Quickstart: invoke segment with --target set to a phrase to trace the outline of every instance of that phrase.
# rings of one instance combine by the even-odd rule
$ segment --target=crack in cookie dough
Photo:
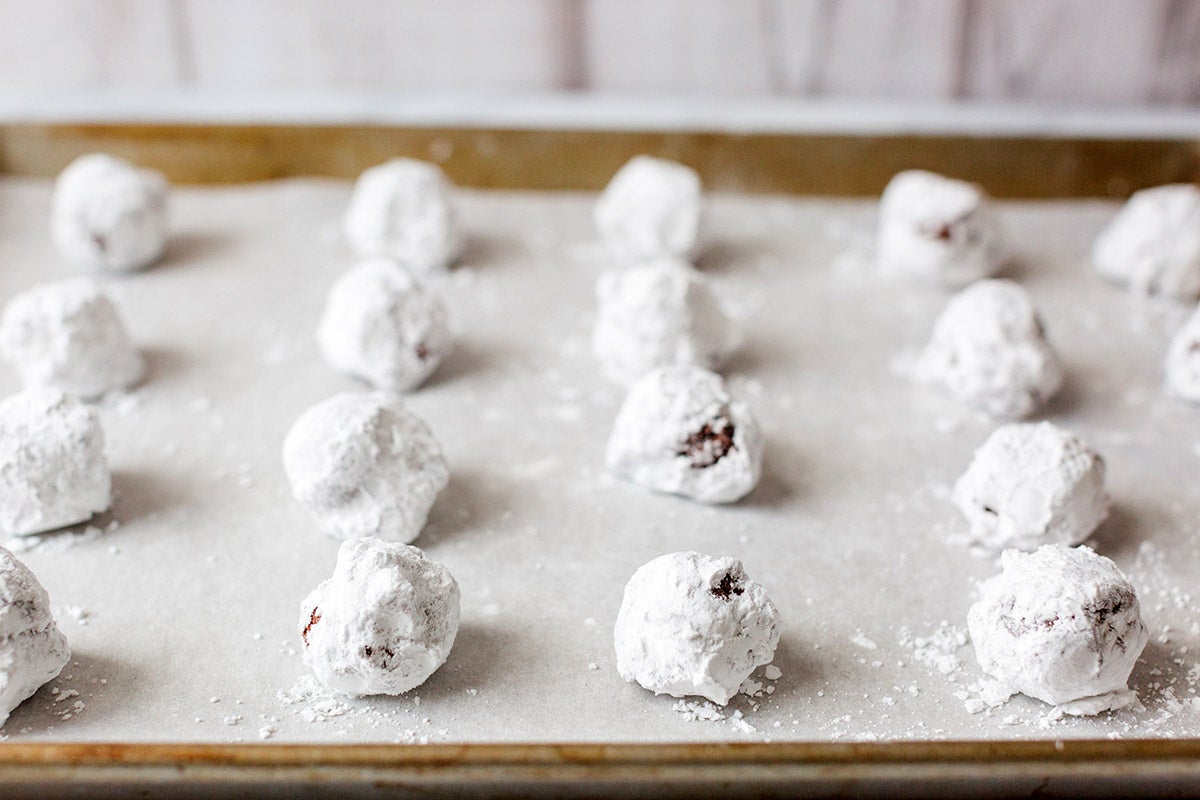
[[[647,156],[636,156],[615,174],[597,201],[594,216],[597,229],[612,255],[622,261],[639,261],[664,257],[687,258],[695,248],[703,206],[702,183],[696,172],[679,163]]]
[[[683,261],[661,260],[633,267],[604,273],[597,282],[597,314],[592,341],[593,352],[610,378],[621,383],[631,383],[653,369],[685,364],[714,369],[722,365],[736,346],[739,338],[737,328],[726,314],[706,278]]]
[[[1064,381],[1057,357],[1045,337],[1044,325],[1027,292],[1016,283],[1005,280],[986,280],[975,283],[952,298],[936,321],[930,341],[918,360],[915,378],[923,382],[940,385],[962,402],[997,418],[1018,419],[1029,415],[1057,392]]]
[[[110,469],[105,454],[105,437],[97,411],[55,389],[32,389],[0,401],[0,531],[10,535],[27,535],[53,530],[84,521],[109,508],[112,498]]]
[[[442,271],[456,260],[462,251],[463,237],[453,196],[453,187],[440,168],[433,164],[411,159],[399,158],[365,170],[356,182],[350,203],[344,215],[343,228],[347,241],[361,258],[385,257],[421,273]]]
[[[676,552],[656,558],[639,568],[627,583],[614,629],[617,668],[622,677],[658,694],[682,697],[691,695],[702,696],[719,705],[726,705],[756,668],[771,662],[780,634],[778,611],[762,586],[746,576],[741,562],[731,558],[718,558],[695,552]]]
[[[337,538],[372,536],[390,541],[410,542],[416,539],[426,522],[430,508],[448,480],[448,471],[441,447],[426,424],[406,408],[396,395],[386,392],[339,394],[309,408],[295,421],[284,442],[283,463],[295,498],[310,511],[322,531]]]
[[[745,404],[730,397],[719,375],[696,367],[682,366],[659,369],[648,374],[632,386],[615,420],[606,449],[606,463],[611,470],[648,489],[685,496],[704,503],[729,503],[746,496],[757,484],[761,473],[763,440],[755,418]]]
[[[1097,237],[1093,246],[1092,259],[1098,273],[1109,280],[1126,286],[1135,293],[1166,296],[1191,302],[1200,296],[1200,189],[1190,183],[1155,187],[1135,192],[1118,213]]]
[[[981,584],[980,598],[968,612],[968,626],[979,664],[986,673],[1010,689],[1062,708],[1066,713],[1091,714],[1125,705],[1132,700],[1126,682],[1148,639],[1135,589],[1113,562],[1084,547],[1072,548],[1056,544],[1044,546],[1029,554],[1010,549],[1002,555],[1002,572]]]
[[[1001,230],[986,196],[977,185],[920,170],[899,172],[890,182],[881,196],[879,229],[877,237],[879,262],[885,272],[927,280],[950,286],[961,286],[994,274],[1005,257],[1005,249]]]
[[[707,423],[698,431],[689,435],[687,439],[676,451],[677,456],[689,458],[693,469],[706,469],[718,462],[731,450],[735,447],[734,440],[735,430],[733,425],[725,418],[729,412],[726,408],[720,418],[711,423]]]
[[[0,547],[0,727],[4,724],[13,710],[46,683],[58,676],[71,658],[69,645],[57,626],[50,610],[49,596],[34,574],[8,550]]]
[[[165,250],[167,238],[167,183],[160,173],[139,168],[118,158],[102,154],[81,156],[65,168],[56,181],[52,205],[52,233],[59,251],[65,259],[83,269],[96,272],[123,272],[139,270],[156,262]]]
[[[42,285],[19,294],[8,302],[0,319],[0,351],[16,368],[25,387],[53,387],[86,399],[97,397],[112,389],[126,387],[140,380],[145,371],[145,362],[133,344],[120,315],[108,295],[93,280],[81,278]]]
[[[322,685],[345,695],[401,694],[419,686],[446,661],[456,638],[460,615],[460,587],[445,566],[429,559],[419,548],[369,538],[345,541],[339,550],[333,575],[321,584],[302,602],[299,626],[304,647],[304,659]]]
[[[1011,423],[996,429],[976,452],[968,468],[956,483],[951,498],[969,522],[972,541],[997,551],[1012,547],[1030,551],[1044,544],[1057,543],[1075,545],[1087,539],[1107,516],[1109,501],[1105,488],[1106,462],[1077,436],[1049,423]]]

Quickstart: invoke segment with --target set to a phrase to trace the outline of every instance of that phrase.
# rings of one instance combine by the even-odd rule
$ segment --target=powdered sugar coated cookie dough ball
[[[881,198],[878,243],[880,264],[887,271],[934,281],[953,286],[960,286],[994,274],[1005,257],[1001,231],[983,191],[976,185],[920,170],[910,170],[898,174],[890,181]]]
[[[331,288],[317,332],[318,344],[329,363],[337,369],[359,377],[379,388],[405,392],[419,385],[432,373],[453,345],[446,309],[437,295],[419,281],[404,267],[385,259],[374,259],[359,264],[340,277]]]
[[[1069,713],[1091,714],[1124,706],[1135,699],[1127,687],[1128,678],[1148,639],[1134,588],[1113,562],[1084,547],[1072,548],[1061,545],[1045,545],[1031,554],[1010,550],[1002,554],[1002,573],[982,583],[980,599],[968,611],[968,625],[978,661],[985,672],[1012,690],[1060,707]]]
[[[98,413],[80,402],[52,389],[32,389],[0,401],[0,532],[11,535],[32,534],[56,529],[84,521],[107,509],[111,502],[111,473],[104,453],[105,441]]]
[[[384,392],[338,394],[309,408],[295,421],[284,442],[283,463],[296,499],[307,508],[323,531],[337,538],[375,537],[394,542],[411,542],[420,534],[436,497],[448,482],[448,472],[441,448],[426,423],[405,408],[397,396]]]
[[[66,639],[57,627],[51,612],[48,594],[30,569],[6,549],[0,547],[0,726],[4,725],[13,710],[37,691],[39,687],[58,676],[70,659],[70,650]]]
[[[142,269],[158,260],[164,251],[167,238],[167,184],[161,173],[138,168],[120,159],[102,154],[92,154],[75,159],[58,177],[54,191],[52,217],[52,231],[60,253],[70,262],[84,269],[103,272],[122,272]]]
[[[679,163],[647,156],[636,156],[618,171],[600,196],[595,209],[595,222],[599,233],[613,255],[620,260],[638,261],[664,257],[688,257],[696,243],[703,202],[701,182],[695,171]]]
[[[462,236],[452,196],[452,187],[441,169],[432,164],[410,159],[395,159],[363,172],[356,183],[350,203],[343,220],[344,232],[352,248],[362,257],[387,257],[417,271],[429,271],[448,267],[458,256],[462,247]]]
[[[921,356],[918,366],[918,379],[942,385],[964,403],[998,418],[1020,418],[1028,415],[1057,392],[1063,380],[1057,358],[1046,340],[1043,324],[1026,291],[1015,283],[1005,280],[987,280],[973,284],[952,298],[936,322],[930,342]]]
[[[460,589],[445,565],[432,561],[417,547],[366,538],[347,541],[341,545],[332,577],[322,583],[301,603],[299,627],[304,646],[304,659],[319,680],[330,689],[348,695],[402,694],[422,684],[446,661],[456,638],[460,615]]]
[[[1105,489],[1105,464],[1102,458],[1078,437],[1047,422],[1032,424],[1011,423],[996,429],[976,452],[969,467],[955,485],[952,498],[969,522],[972,539],[990,548],[1032,550],[1049,543],[1073,545],[1084,541],[1107,516],[1108,498]]]
[[[1194,403],[1200,403],[1200,309],[1192,314],[1182,328],[1175,334],[1169,346],[1165,364],[1166,380],[1166,387],[1171,394]]]
[[[740,561],[732,558],[718,558],[695,552],[678,552],[658,557],[639,568],[626,585],[614,632],[617,668],[622,677],[656,693],[680,697],[696,694],[720,705],[727,704],[754,669],[771,661],[780,636],[777,609],[760,584],[748,579]]]
[[[1092,256],[1095,267],[1102,276],[1142,294],[1163,295],[1183,300],[1195,300],[1200,294],[1200,189],[1189,184],[1162,186],[1134,193],[1127,203],[1095,240]]]
[[[600,276],[597,286],[598,307],[592,342],[593,350],[609,377],[623,383],[631,383],[652,369],[679,364],[692,364],[712,369],[720,366],[737,345],[739,332],[725,313],[706,279],[683,261],[661,260],[633,268],[610,271]]]
[[[706,503],[731,503],[743,497],[757,485],[761,472],[763,441],[757,422],[745,404],[730,397],[719,375],[694,367],[684,366],[665,368],[649,373],[632,387],[617,416],[606,448],[607,467],[637,484],[656,491],[681,495]]]
[[[142,357],[134,347],[120,316],[108,295],[89,279],[79,279],[53,283],[37,287],[16,296],[7,305],[0,320],[0,350],[16,367],[25,387],[49,386],[86,398],[96,397],[111,389],[128,386],[142,377],[145,367]]]

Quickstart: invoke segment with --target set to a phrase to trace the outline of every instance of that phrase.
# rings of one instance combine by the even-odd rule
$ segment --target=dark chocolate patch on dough
[[[322,618],[318,608],[314,608],[310,613],[310,618],[302,632],[302,639],[305,645],[308,646],[308,635],[312,629]]]
[[[385,645],[378,649],[382,654],[378,661],[379,667],[384,670],[388,669],[389,661],[395,657],[395,652],[389,647]],[[367,645],[362,648],[362,655],[368,659],[372,659],[376,652],[376,648]]]
[[[735,428],[728,419],[721,418],[705,424],[700,430],[689,435],[686,440],[677,447],[676,456],[689,458],[692,469],[703,469],[714,465],[735,447],[734,440]]]
[[[721,579],[716,586],[710,589],[710,593],[715,596],[722,599],[729,600],[735,595],[740,595],[744,593],[744,589],[730,573],[726,573]]]

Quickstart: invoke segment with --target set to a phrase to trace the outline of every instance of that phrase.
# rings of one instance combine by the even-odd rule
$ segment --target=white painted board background
[[[181,96],[219,101],[237,94],[247,115],[288,95],[304,96],[314,114],[343,93],[372,96],[379,111],[386,113],[390,98],[420,95],[487,98],[496,106],[509,97],[691,98],[719,109],[731,101],[770,100],[789,108],[807,101],[898,101],[908,103],[981,103],[999,108],[1030,103],[1112,109],[1195,108],[1200,105],[1200,2],[1194,0],[900,0],[885,3],[872,0],[451,0],[39,0],[0,0],[0,113],[29,113],[69,98],[136,97],[143,112],[178,103]],[[212,104],[190,104],[190,115],[205,118]]]

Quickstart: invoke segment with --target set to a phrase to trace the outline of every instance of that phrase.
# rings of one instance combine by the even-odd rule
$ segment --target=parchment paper
[[[463,218],[472,238],[462,264],[443,285],[461,332],[459,348],[409,401],[443,441],[453,476],[418,544],[451,568],[463,589],[463,625],[449,663],[409,697],[339,701],[306,692],[297,625],[299,600],[332,570],[337,547],[291,498],[278,455],[287,428],[304,407],[358,384],[328,368],[310,340],[328,285],[352,262],[337,232],[349,185],[307,181],[229,188],[175,190],[171,249],[161,266],[109,283],[151,365],[143,386],[101,401],[118,499],[94,524],[25,544],[24,558],[45,583],[76,656],[62,676],[15,712],[2,732],[17,740],[393,741],[989,738],[1200,735],[1194,688],[1200,630],[1191,591],[1200,572],[1194,545],[1200,511],[1195,482],[1200,412],[1161,394],[1161,363],[1167,339],[1189,309],[1136,299],[1094,277],[1085,261],[1090,242],[1115,206],[1085,203],[1004,205],[1001,213],[1021,256],[1008,272],[1031,289],[1069,373],[1068,387],[1045,416],[1086,436],[1106,457],[1115,509],[1094,542],[1137,582],[1153,638],[1132,678],[1145,706],[1094,719],[1057,721],[1045,705],[1021,698],[982,714],[967,711],[979,673],[970,646],[917,648],[914,639],[959,634],[978,582],[998,569],[954,539],[964,526],[948,499],[949,488],[994,424],[905,379],[895,364],[925,340],[946,292],[877,280],[870,266],[874,203],[719,196],[712,201],[701,264],[746,326],[746,344],[726,372],[763,422],[768,448],[764,480],[746,502],[715,509],[647,492],[605,475],[601,453],[622,392],[601,376],[589,351],[595,278],[609,263],[592,237],[590,195],[466,192]],[[734,700],[722,720],[696,721],[615,673],[610,633],[625,581],[639,564],[680,548],[739,556],[778,603],[784,622],[772,694]],[[74,272],[56,257],[47,232],[48,183],[0,181],[0,297]],[[0,391],[17,389],[6,367]]]

